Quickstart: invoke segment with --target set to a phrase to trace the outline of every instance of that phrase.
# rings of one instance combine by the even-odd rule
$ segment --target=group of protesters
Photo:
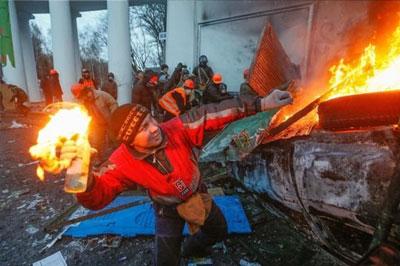
[[[198,64],[191,73],[186,65],[179,62],[170,75],[168,65],[162,64],[159,72],[148,69],[135,71],[134,77],[131,103],[141,105],[147,108],[155,119],[160,122],[165,122],[192,109],[208,103],[216,103],[233,97],[228,91],[227,86],[224,82],[222,74],[214,72],[208,64],[208,56],[200,55]],[[99,163],[102,161],[103,155],[108,145],[107,129],[111,115],[117,107],[118,87],[113,73],[108,73],[106,81],[99,87],[88,69],[82,68],[81,77],[72,87],[71,91],[76,101],[85,106],[92,118],[91,139],[92,144],[98,151],[97,155]],[[40,84],[46,105],[63,101],[63,91],[60,83],[58,70],[51,69],[46,76],[41,78]],[[28,97],[24,89],[9,85],[13,88],[11,100],[15,103],[16,110],[26,115],[30,110],[23,104],[28,101]],[[240,88],[240,94],[255,94],[247,84],[248,68],[243,71],[244,81]]]
[[[208,61],[207,56],[203,55],[199,57],[199,63],[190,74],[187,66],[179,62],[170,76],[169,71],[169,67],[165,64],[161,65],[159,72],[148,69],[136,71],[134,77],[131,103],[138,104],[147,108],[155,119],[160,122],[164,122],[182,114],[193,108],[197,108],[203,104],[212,103],[217,103],[224,100],[234,98],[228,92],[226,84],[223,81],[223,76],[219,73],[214,73],[213,69],[208,65]],[[98,151],[97,156],[100,164],[102,160],[107,146],[107,129],[111,115],[117,107],[118,87],[113,73],[108,73],[107,81],[99,88],[87,69],[82,69],[82,76],[78,82],[72,86],[71,91],[76,101],[85,106],[92,118],[92,144]],[[253,93],[247,85],[248,70],[244,70],[244,82],[241,87],[241,94],[249,94]],[[49,74],[54,75],[55,70]],[[59,87],[59,83],[54,88]],[[243,89],[245,86],[248,90]]]
[[[233,98],[233,95],[229,94],[227,86],[223,81],[223,76],[219,73],[214,73],[213,69],[208,65],[208,60],[207,56],[203,55],[199,57],[199,63],[190,74],[187,66],[179,62],[170,76],[168,72],[169,68],[166,64],[161,65],[159,74],[151,70],[138,71],[135,76],[134,85],[132,91],[132,103],[140,104],[151,110],[153,115],[162,121],[166,121],[172,118],[180,115],[191,109],[199,106],[203,104],[213,103],[217,103],[227,99]],[[255,95],[248,85],[247,81],[249,72],[246,68],[243,73],[244,77],[244,81],[241,87],[241,95],[246,94],[250,94]]]

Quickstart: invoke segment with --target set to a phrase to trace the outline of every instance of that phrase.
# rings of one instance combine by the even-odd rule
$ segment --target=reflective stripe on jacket
[[[174,93],[179,93],[181,96],[183,100],[183,106],[186,106],[186,94],[184,88],[180,87],[175,89],[168,92],[159,99],[159,104],[163,109],[176,116],[178,116],[181,114],[183,110],[180,110],[178,105],[176,101],[173,96]]]

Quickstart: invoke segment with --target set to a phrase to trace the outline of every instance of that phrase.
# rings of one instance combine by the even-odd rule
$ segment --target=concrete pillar
[[[29,97],[30,102],[38,102],[42,100],[41,94],[39,89],[39,85],[37,75],[36,62],[35,60],[33,46],[31,32],[29,22],[29,20],[34,18],[31,14],[23,12],[18,12],[20,30],[21,44],[23,55],[26,81],[27,85],[27,89]]]
[[[72,21],[73,41],[74,45],[75,61],[75,65],[76,79],[74,80],[78,81],[81,76],[82,63],[81,60],[80,54],[79,37],[77,27],[77,18],[82,16],[81,15],[79,12],[75,11],[72,14]]]
[[[15,63],[15,69],[8,60],[7,65],[3,68],[3,72],[5,79],[6,83],[14,84],[20,87],[26,91],[27,87],[25,75],[25,71],[22,51],[21,46],[19,26],[17,14],[14,0],[9,0],[9,10],[11,27],[13,44]]]
[[[192,70],[197,63],[197,55],[195,55],[195,49],[197,45],[196,40],[197,40],[195,28],[196,22],[196,2],[192,0],[182,1],[172,0],[168,0],[167,9],[167,29],[166,52],[166,62],[172,70],[179,62],[185,63]],[[181,48],[185,46],[185,50]]]
[[[119,105],[131,102],[131,89],[133,77],[133,73],[131,65],[130,33],[129,26],[129,9],[128,0],[115,1],[113,0],[107,0],[108,18],[108,46],[109,72],[113,72],[115,75],[116,81],[118,85],[118,101]]]
[[[70,89],[72,85],[76,82],[75,57],[71,16],[70,5],[69,1],[61,0],[49,0],[49,5],[51,24],[52,44],[54,68],[59,72],[60,81],[63,92],[63,99],[69,101],[73,99]]]

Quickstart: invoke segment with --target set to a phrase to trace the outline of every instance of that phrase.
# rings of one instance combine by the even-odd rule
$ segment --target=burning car
[[[222,161],[227,164],[232,176],[276,207],[279,213],[290,217],[297,223],[301,223],[324,246],[333,253],[352,263],[379,263],[380,257],[371,255],[382,251],[391,258],[399,259],[397,251],[400,241],[400,152],[400,132],[399,127],[400,107],[400,23],[380,47],[369,43],[358,58],[349,61],[343,58],[329,69],[331,77],[325,89],[319,90],[319,95],[310,96],[306,90],[293,90],[295,101],[293,105],[262,118],[272,120],[265,128],[261,123],[252,123],[248,120],[240,121],[210,142],[202,156],[204,161]],[[263,34],[250,71],[250,86],[261,95],[269,94],[265,87],[272,88],[298,75],[296,68],[288,61],[271,28],[267,26]],[[234,128],[243,128],[240,132],[226,133]],[[251,132],[251,126],[264,128]],[[275,66],[264,66],[272,60]],[[243,153],[243,143],[249,143]],[[236,158],[231,153],[239,154]],[[245,123],[249,126],[239,126]]]

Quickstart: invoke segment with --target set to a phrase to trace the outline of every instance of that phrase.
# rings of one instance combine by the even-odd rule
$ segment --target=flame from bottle
[[[59,173],[68,166],[70,162],[61,160],[57,155],[57,148],[60,148],[65,140],[73,139],[78,143],[82,143],[83,141],[87,141],[89,125],[91,119],[86,110],[77,104],[73,108],[67,109],[61,109],[51,116],[50,121],[40,130],[38,135],[37,144],[29,148],[29,151],[32,157],[40,160],[40,164],[37,169],[36,173],[40,180],[44,181],[44,172],[45,170],[52,173]]]

